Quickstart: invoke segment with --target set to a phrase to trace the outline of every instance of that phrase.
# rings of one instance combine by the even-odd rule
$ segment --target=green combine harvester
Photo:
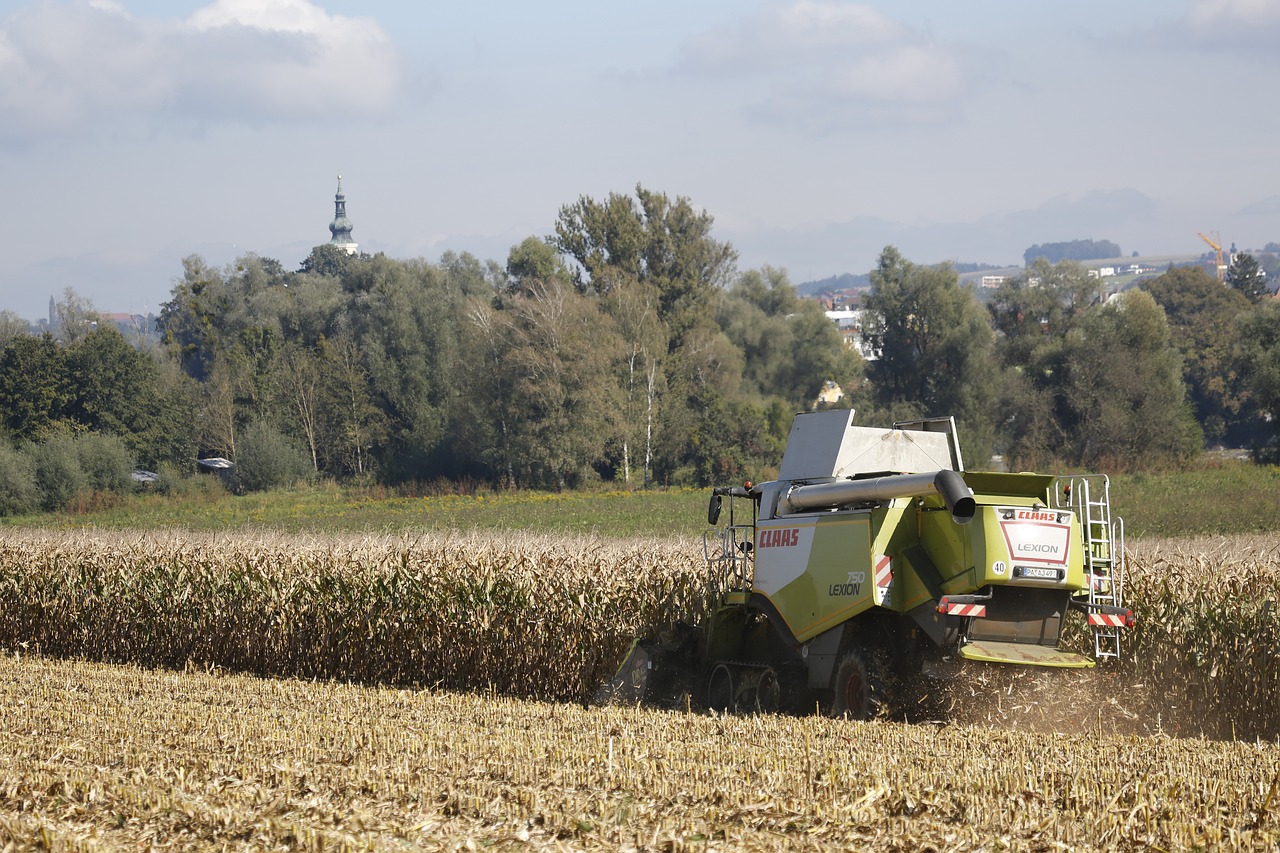
[[[713,489],[704,548],[715,578],[714,607],[700,625],[676,625],[659,637],[638,640],[599,698],[618,702],[680,703],[683,697],[716,710],[801,711],[820,706],[835,714],[867,719],[887,710],[905,711],[923,670],[939,671],[961,661],[1044,667],[1086,667],[1121,656],[1121,632],[1135,621],[1123,601],[1123,522],[1111,516],[1107,477],[965,471],[952,417],[903,422],[889,429],[854,426],[852,410],[830,410],[796,415],[776,481]],[[1092,632],[1092,656],[1060,647],[1065,624],[1072,617],[1082,619]]]

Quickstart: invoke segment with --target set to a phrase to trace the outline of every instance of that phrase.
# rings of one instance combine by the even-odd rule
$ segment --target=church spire
[[[337,191],[335,197],[335,216],[333,221],[329,226],[332,236],[330,242],[350,254],[356,254],[359,245],[352,240],[351,233],[353,229],[352,223],[346,218],[345,199],[341,183],[341,175],[338,175]]]

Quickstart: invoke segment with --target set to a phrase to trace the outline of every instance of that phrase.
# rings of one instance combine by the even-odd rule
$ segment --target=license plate
[[[1058,570],[1050,568],[1028,567],[1022,567],[1021,576],[1025,578],[1057,581],[1059,578]]]

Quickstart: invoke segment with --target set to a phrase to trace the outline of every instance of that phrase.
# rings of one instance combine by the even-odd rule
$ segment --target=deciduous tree
[[[367,260],[363,266],[375,283],[350,305],[344,330],[358,345],[375,400],[386,414],[388,435],[383,471],[393,480],[424,479],[444,473],[452,462],[448,430],[463,371],[459,362],[458,318],[464,298],[461,286],[445,271],[424,262],[395,261],[380,255]]]
[[[624,484],[630,485],[632,480],[633,456],[638,453],[643,484],[648,486],[652,475],[655,433],[661,412],[660,403],[666,385],[663,365],[667,352],[665,329],[658,315],[658,292],[650,283],[632,279],[611,288],[602,302],[602,307],[615,323],[620,337],[620,383],[623,400],[622,418],[619,425],[620,437],[621,472]]]
[[[40,496],[36,484],[36,467],[30,453],[17,450],[7,441],[0,437],[0,517],[34,512],[39,504]]]
[[[1127,291],[1088,315],[1080,336],[1068,339],[1070,372],[1066,399],[1076,425],[1073,438],[1075,448],[1074,459],[1091,468],[1130,470],[1150,465],[1184,462],[1200,450],[1203,438],[1186,399],[1179,355],[1171,344],[1167,322],[1162,310],[1149,294],[1139,291]]]
[[[57,333],[59,339],[66,344],[72,344],[88,335],[97,325],[100,315],[89,299],[78,294],[72,287],[64,288],[63,297],[55,303],[55,316],[58,324]]]
[[[183,259],[183,278],[176,282],[169,301],[162,304],[158,325],[164,344],[186,373],[199,381],[206,379],[210,368],[220,348],[223,323],[232,303],[221,273],[207,265],[199,255],[191,255]]]
[[[606,448],[618,436],[620,399],[615,362],[622,354],[621,342],[612,321],[596,304],[567,285],[554,280],[537,284],[515,302],[508,320],[512,343],[504,368],[513,374],[513,406],[522,413],[519,431],[512,436],[514,464],[524,482],[562,489],[575,482],[606,458]]]
[[[1200,266],[1174,268],[1141,286],[1163,307],[1169,326],[1170,338],[1182,357],[1185,381],[1196,416],[1208,440],[1248,443],[1247,428],[1241,417],[1241,407],[1246,398],[1240,385],[1232,355],[1235,344],[1237,317],[1249,310],[1249,300],[1237,290],[1225,287]]]
[[[67,409],[68,418],[91,431],[114,435],[126,446],[136,462],[154,468],[162,462],[189,463],[192,447],[193,403],[186,388],[164,377],[161,364],[151,352],[137,350],[112,326],[103,326],[66,349],[67,367],[75,394]]]
[[[1274,464],[1280,460],[1280,304],[1273,300],[1258,306],[1254,311],[1239,316],[1235,328],[1233,362],[1240,376],[1241,386],[1250,397],[1242,412],[1257,428],[1258,436],[1254,450],[1259,460]]]
[[[673,202],[665,195],[636,186],[636,199],[612,192],[602,203],[585,196],[560,210],[551,244],[576,262],[575,280],[581,292],[603,293],[617,281],[636,280],[650,283],[658,292],[659,315],[668,328],[670,350],[677,348],[689,332],[709,315],[711,294],[730,280],[738,254],[729,244],[711,238],[713,219],[706,211],[696,211],[688,199],[680,196]]]
[[[1037,351],[1046,346],[1053,346],[1073,329],[1088,307],[1101,301],[1103,287],[1100,279],[1090,276],[1085,268],[1076,262],[1067,260],[1052,264],[1042,257],[1032,262],[1023,274],[1009,278],[995,292],[988,306],[994,328],[999,334],[997,351],[1003,364],[1010,367],[1032,364],[1037,358]]]
[[[531,236],[510,250],[505,269],[508,280],[508,289],[519,293],[527,292],[527,286],[535,282],[553,280],[568,280],[572,276],[554,246],[546,240]]]
[[[6,309],[0,312],[0,351],[7,347],[9,343],[17,337],[29,335],[29,324],[14,311]]]
[[[17,440],[39,441],[68,416],[68,410],[73,400],[74,390],[64,348],[60,347],[51,335],[47,333],[38,337],[26,336],[15,338],[0,354],[0,419],[11,437]]]
[[[766,268],[744,272],[720,301],[718,320],[726,335],[743,353],[744,392],[763,398],[778,396],[795,411],[811,407],[826,380],[848,385],[859,372],[860,356],[845,346],[838,330],[817,301],[800,299],[783,270]]]
[[[319,472],[323,422],[324,390],[323,384],[324,372],[320,357],[316,352],[293,341],[287,341],[283,346],[276,364],[277,376],[275,383],[284,406],[291,416],[290,423],[292,430],[304,440],[312,471]]]
[[[922,267],[905,260],[893,246],[885,247],[871,276],[872,287],[863,304],[868,314],[864,337],[875,356],[865,367],[874,403],[889,413],[906,414],[913,411],[925,416],[954,416],[975,467],[982,467],[992,448],[995,418],[994,405],[998,371],[993,347],[994,338],[990,323],[971,290],[960,287],[956,272],[950,266]]]
[[[332,444],[328,454],[332,460],[337,473],[364,477],[373,471],[375,455],[387,438],[386,415],[375,403],[369,377],[356,342],[348,336],[340,335],[331,340],[325,339],[320,342],[324,385],[324,434]]]
[[[514,345],[508,323],[508,312],[499,309],[492,299],[474,297],[466,302],[461,340],[465,375],[460,393],[456,437],[459,447],[491,477],[506,487],[515,487],[524,473],[517,474],[514,438],[521,430],[522,412],[516,409],[514,386],[517,377],[508,367],[508,354]],[[519,291],[522,296],[530,297],[540,279],[528,278]]]

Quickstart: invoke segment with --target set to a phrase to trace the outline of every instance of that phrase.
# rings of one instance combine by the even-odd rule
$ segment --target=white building
[[[826,310],[826,316],[834,322],[840,332],[846,346],[857,349],[864,359],[872,360],[876,357],[871,353],[862,336],[865,314],[863,309]]]

